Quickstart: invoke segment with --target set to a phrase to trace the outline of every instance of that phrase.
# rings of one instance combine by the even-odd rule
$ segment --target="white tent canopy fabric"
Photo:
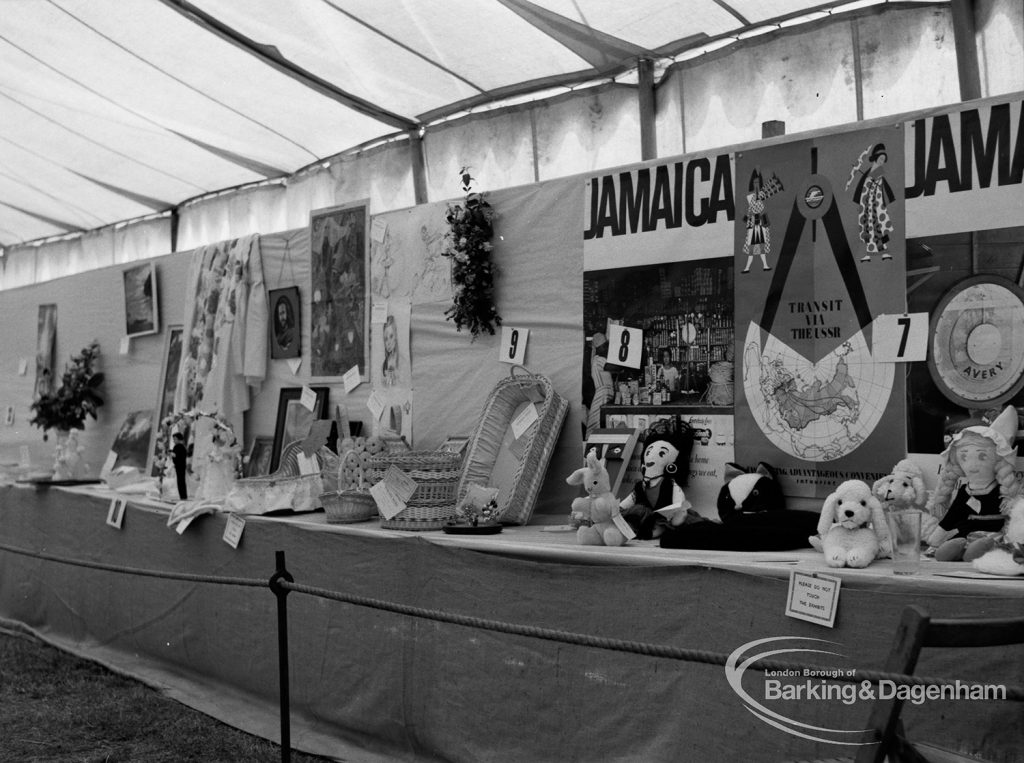
[[[92,229],[173,209],[185,201],[223,189],[286,176],[323,159],[398,133],[424,131],[445,118],[474,108],[617,76],[632,76],[641,57],[662,65],[742,37],[876,2],[822,3],[791,0],[425,0],[4,0],[0,22],[0,247]]]

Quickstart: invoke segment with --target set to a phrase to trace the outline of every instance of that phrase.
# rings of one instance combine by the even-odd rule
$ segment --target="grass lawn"
[[[155,763],[209,762],[270,763],[281,760],[279,746],[230,727],[164,696],[142,684],[113,673],[96,664],[63,652],[30,637],[0,633],[0,761],[41,762],[122,763],[128,762]],[[292,752],[291,760],[297,763],[317,763],[328,759]]]

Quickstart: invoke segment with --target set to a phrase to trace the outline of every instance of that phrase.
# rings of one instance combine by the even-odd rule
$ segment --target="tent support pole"
[[[978,54],[976,38],[975,4],[974,0],[952,0],[950,5],[951,9],[961,100],[973,100],[981,97],[980,69],[978,63]]]
[[[652,59],[640,58],[638,62],[638,100],[641,147],[641,159],[644,161],[656,158],[657,154],[656,135],[655,95]]]
[[[412,174],[414,197],[414,202],[417,206],[428,202],[423,141],[419,129],[407,130],[409,141],[409,151]]]

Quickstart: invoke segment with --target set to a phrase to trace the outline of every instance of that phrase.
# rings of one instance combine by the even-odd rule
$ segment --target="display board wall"
[[[156,258],[161,333],[131,339],[129,354],[119,354],[124,328],[124,302],[119,265],[0,294],[0,315],[6,330],[2,341],[4,361],[0,367],[0,407],[14,407],[13,424],[0,426],[0,462],[18,464],[22,446],[28,447],[33,467],[46,469],[52,461],[53,443],[42,440],[42,432],[28,424],[35,372],[36,315],[40,304],[57,304],[56,358],[59,374],[70,357],[95,338],[100,341],[105,382],[101,391],[105,401],[97,421],[89,420],[80,441],[92,475],[98,474],[124,418],[132,411],[157,408],[165,327],[183,323],[189,252]],[[572,179],[496,192],[488,197],[497,210],[494,260],[498,268],[496,300],[505,325],[530,329],[525,365],[530,371],[544,374],[571,404],[537,511],[563,514],[575,493],[563,481],[581,459],[579,367],[582,362],[582,246],[566,219],[581,219],[583,186]],[[440,253],[445,226],[443,202],[381,215],[386,234],[371,248],[372,300],[410,308],[412,444],[417,449],[435,449],[450,435],[470,435],[496,381],[510,372],[510,366],[498,360],[500,335],[477,338],[456,330],[443,314],[451,303],[450,264]],[[244,445],[256,436],[273,436],[280,388],[322,382],[310,377],[310,246],[307,227],[260,237],[266,290],[298,285],[302,296],[302,362],[294,373],[288,360],[269,360],[266,380],[255,394],[245,420]],[[368,380],[349,393],[337,379],[330,382],[330,410],[345,404],[350,418],[373,428],[366,404],[374,385]],[[380,346],[371,348],[371,368],[381,364]],[[366,380],[374,376],[362,368]]]

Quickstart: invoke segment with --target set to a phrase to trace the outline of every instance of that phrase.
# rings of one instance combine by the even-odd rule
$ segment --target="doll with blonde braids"
[[[970,426],[957,433],[943,455],[943,464],[937,487],[926,507],[931,515],[922,529],[924,540],[935,549],[935,559],[942,561],[969,561],[988,549],[990,539],[1002,530],[1009,507],[1016,501],[1024,500],[1020,495],[1021,489],[1014,472],[1015,450],[1013,446],[1017,429],[1017,411],[1010,405],[988,426]]]

